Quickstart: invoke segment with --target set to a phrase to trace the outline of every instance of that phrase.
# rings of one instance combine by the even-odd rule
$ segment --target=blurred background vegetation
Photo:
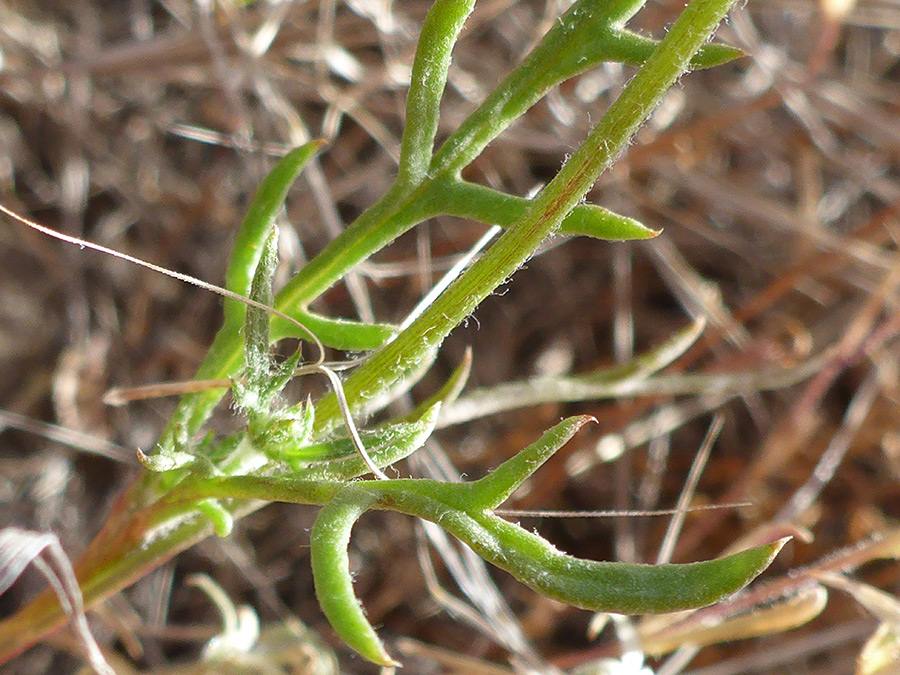
[[[628,151],[589,198],[664,232],[655,241],[627,244],[555,239],[445,344],[437,368],[415,391],[431,393],[472,344],[474,386],[541,374],[559,375],[614,365],[659,344],[700,316],[709,322],[698,343],[666,371],[680,386],[616,400],[507,413],[440,432],[433,453],[450,461],[457,475],[480,476],[566,414],[586,411],[600,419],[538,474],[516,507],[577,510],[671,508],[681,491],[712,413],[722,411],[726,422],[691,502],[696,505],[751,501],[753,506],[689,514],[673,560],[705,559],[772,522],[808,527],[814,539],[790,543],[767,575],[772,578],[895,529],[900,513],[900,420],[897,213],[900,206],[900,5],[891,0],[752,0],[737,7],[717,35],[749,55],[731,65],[687,76],[669,95]],[[395,171],[409,67],[427,2],[382,0],[233,2],[222,0],[20,1],[0,1],[0,202],[46,225],[220,284],[237,223],[273,158],[310,138],[325,137],[331,145],[300,177],[280,224],[284,279],[385,191]],[[141,471],[134,451],[151,448],[175,403],[162,399],[110,409],[101,399],[108,388],[191,378],[219,324],[221,299],[119,261],[65,246],[5,221],[0,241],[0,523],[56,532],[73,558],[88,544],[120,490]],[[356,586],[371,619],[415,673],[508,672],[510,655],[521,669],[568,669],[620,650],[612,631],[588,640],[589,614],[542,599],[505,576],[466,569],[473,597],[495,582],[515,614],[461,602],[454,621],[427,587],[421,561],[428,545],[413,523],[394,515],[367,515],[353,541]],[[296,617],[334,641],[313,597],[307,550],[313,509],[272,505],[241,522],[231,538],[206,540],[92,613],[97,639],[144,673],[195,662],[205,641],[220,631],[220,619],[210,599],[184,582],[193,572],[210,574],[235,602],[251,604],[265,627]],[[524,196],[549,179],[634,72],[611,64],[564,84],[486,150],[466,177]],[[480,237],[483,225],[439,218],[414,230],[325,296],[316,310],[335,316],[398,322],[457,256]],[[703,648],[684,673],[850,673],[878,622],[846,594],[835,591],[823,613],[800,629]],[[440,132],[445,136],[523,56],[567,5],[550,0],[481,0],[455,49]],[[534,519],[533,525],[565,551],[590,558],[653,562],[665,529],[665,518]],[[75,672],[78,663],[63,637],[9,664],[5,673]],[[658,38],[685,3],[650,0],[631,26]],[[900,578],[897,564],[880,562],[859,569],[856,578],[895,594]],[[44,584],[29,572],[0,601],[0,617],[9,614]],[[447,570],[452,552],[431,551],[435,577],[449,592],[458,593]],[[343,673],[376,672],[335,644]],[[326,649],[313,640],[293,643],[292,651]],[[299,660],[287,672],[316,672]]]

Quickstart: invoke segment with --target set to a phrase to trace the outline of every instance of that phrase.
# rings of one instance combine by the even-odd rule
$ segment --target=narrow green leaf
[[[509,227],[525,214],[531,200],[507,194],[484,186],[454,179],[435,183],[429,192],[435,195],[432,204],[434,211],[460,217],[467,218],[488,224]],[[575,207],[562,222],[558,233],[568,235],[582,235],[604,240],[616,241],[648,239],[657,236],[661,232],[649,228],[634,219],[615,213],[596,205],[582,204]]]
[[[558,233],[565,235],[581,235],[609,241],[643,240],[653,238],[660,234],[661,230],[651,229],[634,219],[611,211],[601,206],[589,204],[583,204],[574,208],[561,224]]]
[[[291,380],[294,379],[302,357],[300,350],[296,350],[289,358],[279,364],[272,359],[270,371],[267,378],[261,381],[258,387],[261,396],[271,403],[272,399],[280,394]]]
[[[625,30],[617,32],[616,40],[610,43],[609,59],[629,65],[640,66],[647,60],[657,45],[659,41]],[[747,55],[742,50],[721,43],[705,44],[691,60],[690,68],[694,70],[709,68],[724,64]]]
[[[787,539],[740,552],[720,559],[685,564],[641,565],[584,560],[562,553],[540,537],[490,513],[472,515],[472,523],[460,518],[440,522],[443,527],[466,543],[487,561],[509,572],[520,581],[545,596],[587,610],[632,614],[650,614],[702,607],[719,601],[744,587],[770,564]]]
[[[396,327],[389,324],[375,323],[364,323],[341,318],[327,317],[307,310],[293,308],[285,312],[312,331],[325,346],[347,351],[372,351],[380,347],[396,333]],[[278,317],[273,317],[271,322],[272,340],[276,341],[288,337],[305,337],[304,333],[297,326]]]
[[[243,296],[249,295],[252,279],[263,251],[263,246],[290,187],[306,163],[314,156],[325,143],[321,140],[315,140],[291,151],[280,160],[265,178],[259,187],[237,234],[225,278],[225,288]],[[225,299],[225,325],[236,329],[242,324],[246,307],[237,301]]]
[[[303,472],[306,467],[347,459],[357,454],[351,438],[344,437],[300,445],[282,452],[280,459],[291,464],[295,469]],[[430,420],[429,409],[406,422],[392,421],[371,429],[360,430],[359,434],[367,449],[377,452],[389,444],[398,442],[402,444],[415,440],[416,436],[423,431],[422,419]],[[306,472],[300,477],[307,478]]]
[[[316,595],[323,612],[340,638],[365,658],[382,666],[400,666],[387,652],[367,618],[359,601],[354,594],[349,565],[348,547],[352,527],[362,514],[371,506],[374,498],[364,492],[348,487],[322,508],[315,521],[310,538],[310,556]]]
[[[406,122],[401,143],[401,154],[397,182],[399,186],[415,186],[424,178],[432,155],[434,139],[438,126],[440,101],[443,94],[451,59],[451,52],[466,19],[474,8],[474,0],[436,0],[427,13],[419,39],[412,69],[410,87],[407,99]]]
[[[443,483],[421,480],[367,481],[356,485],[379,497],[373,508],[393,510],[431,520],[466,544],[485,560],[510,573],[518,580],[545,596],[587,610],[632,614],[645,614],[669,612],[700,607],[714,603],[741,589],[768,566],[789,538],[713,560],[682,564],[650,565],[603,562],[580,559],[561,552],[541,537],[482,509],[484,503],[471,499],[470,484]],[[535,452],[539,461],[545,448]],[[516,479],[522,472],[511,472]]]
[[[531,475],[583,426],[594,419],[589,416],[577,416],[563,421],[544,433],[538,441],[522,450],[505,462],[484,478],[468,484],[469,495],[466,499],[466,511],[490,510],[499,506]]]
[[[696,70],[703,69],[707,69],[728,63],[737,59],[746,57],[747,53],[733,46],[721,43],[713,43],[704,46],[699,50],[691,62],[691,68]]]

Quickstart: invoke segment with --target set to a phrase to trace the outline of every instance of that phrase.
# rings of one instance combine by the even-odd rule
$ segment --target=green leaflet
[[[588,420],[572,417],[546,432],[540,440],[497,468],[491,475],[473,483],[445,483],[420,479],[357,482],[340,489],[318,514],[311,536],[311,559],[317,597],[324,613],[340,637],[363,656],[380,665],[397,665],[383,646],[353,591],[347,549],[353,524],[369,509],[392,510],[431,520],[464,542],[484,559],[511,573],[515,578],[544,595],[588,610],[638,614],[668,612],[711,604],[739,590],[768,566],[786,540],[781,540],[719,559],[688,564],[638,565],[582,560],[560,552],[544,539],[489,512],[501,503]]]
[[[433,144],[439,121],[439,107],[445,86],[451,58],[451,52],[465,21],[474,8],[475,0],[435,0],[427,14],[421,32],[412,69],[409,93],[407,97],[406,122],[401,143],[401,155],[396,186],[400,188],[415,187],[423,181],[431,159]]]
[[[435,183],[431,192],[434,196],[433,207],[436,211],[485,223],[509,227],[523,216],[529,204],[528,199],[503,193],[491,188],[456,179]],[[651,229],[631,218],[615,213],[597,205],[582,204],[575,207],[564,219],[559,230],[559,234],[587,236],[599,239],[617,241],[646,239],[658,236],[659,232]]]
[[[290,465],[298,478],[323,480],[350,480],[366,473],[367,469],[355,450],[350,438],[340,438],[280,451],[277,459]],[[422,412],[418,418],[407,422],[390,422],[371,430],[361,432],[360,435],[373,461],[381,468],[403,459],[422,446],[434,430],[441,403],[437,402]]]
[[[263,252],[265,242],[269,235],[278,213],[283,205],[289,189],[303,168],[324,145],[324,141],[315,140],[291,151],[276,164],[260,185],[236,236],[225,278],[225,288],[245,297],[249,295],[252,280]],[[225,326],[235,329],[241,326],[247,307],[235,300],[225,299]]]
[[[388,324],[374,323],[370,324],[346,319],[327,317],[304,309],[295,309],[286,313],[312,331],[325,346],[341,350],[355,352],[372,351],[380,347],[396,333],[396,327]],[[296,326],[279,317],[273,317],[271,323],[272,340],[276,341],[288,337],[307,337]]]
[[[366,618],[361,604],[356,598],[353,590],[347,551],[352,527],[355,521],[374,503],[374,499],[349,491],[339,495],[323,507],[316,519],[311,535],[311,563],[317,600],[323,612],[341,639],[368,660],[383,666],[400,666],[387,652],[371,624]]]

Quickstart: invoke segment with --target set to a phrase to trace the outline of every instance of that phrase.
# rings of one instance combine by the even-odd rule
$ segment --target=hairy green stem
[[[427,173],[422,168],[431,152],[441,92],[452,46],[471,7],[469,0],[443,0],[433,6],[426,20],[411,81],[398,179],[392,188],[297,274],[276,297],[276,308],[302,321],[308,305],[344,276],[348,271],[419,222],[444,212],[505,225],[522,214],[527,200],[498,193],[491,199],[486,189],[460,182],[458,172],[501,132],[556,85],[605,61],[622,61],[636,66],[647,61],[656,43],[625,30],[622,25],[643,5],[643,0],[578,0],[558,21],[529,56],[448,139],[431,160]],[[655,234],[630,219],[590,206],[577,207],[564,221],[560,232],[608,238],[643,238]],[[221,397],[221,392],[212,391],[185,397],[159,444],[169,448],[178,434],[187,437],[197,432]],[[239,339],[232,329],[219,332],[196,378],[217,379],[235,375],[240,367]],[[740,52],[724,45],[704,45],[691,63],[692,67],[710,67],[736,58]],[[371,342],[341,339],[338,348],[371,349]],[[273,336],[295,335],[295,331],[278,319],[273,324]],[[424,40],[426,32],[435,39]]]
[[[546,237],[557,230],[564,217],[581,201],[601,173],[612,164],[668,90],[686,70],[692,56],[706,41],[735,0],[693,0],[682,13],[645,64],[553,180],[537,195],[522,218],[501,236],[498,241],[403,332],[360,367],[345,383],[345,393],[351,407],[359,407],[376,392],[383,391],[416,367],[423,358],[439,346],[446,336],[476,308],[481,301],[507,280],[527,259]],[[330,429],[341,419],[336,400],[332,394],[317,404],[316,431]]]

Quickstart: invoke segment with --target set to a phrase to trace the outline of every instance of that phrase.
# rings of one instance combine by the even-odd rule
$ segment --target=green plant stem
[[[635,65],[644,63],[653,50],[653,42],[621,28],[643,4],[643,0],[578,0],[558,21],[529,56],[447,140],[432,158],[431,152],[448,59],[465,17],[471,10],[470,0],[442,0],[431,8],[422,31],[435,39],[420,41],[410,87],[398,179],[384,197],[364,213],[293,278],[277,296],[276,308],[302,321],[307,306],[355,266],[419,222],[447,211],[506,226],[510,213],[517,220],[527,200],[498,193],[491,200],[486,188],[470,187],[459,179],[460,171],[490,142],[554,86],[605,61],[620,60]],[[643,238],[656,234],[629,219],[586,204],[569,213],[559,231],[603,238]],[[185,396],[160,441],[162,447],[172,447],[176,438],[196,434],[222,396],[214,391]],[[197,379],[219,379],[235,375],[240,367],[240,340],[233,329],[219,332],[197,375]],[[704,45],[691,64],[696,67],[708,67],[734,59],[741,53],[723,45]],[[274,336],[294,335],[296,330],[277,319],[271,328]],[[347,349],[364,349],[351,342]]]
[[[521,266],[544,239],[558,228],[563,219],[584,197],[601,173],[611,165],[668,90],[686,70],[692,56],[706,41],[735,0],[692,0],[650,57],[578,149],[549,184],[539,193],[518,223],[505,232],[493,246],[455,282],[409,327],[354,372],[344,385],[347,400],[353,408],[359,408],[374,392],[383,391],[416,367],[424,357],[438,347],[447,335],[475,309],[481,301],[507,280]],[[330,395],[317,404],[315,429],[320,432],[333,427],[341,418],[335,397]]]

